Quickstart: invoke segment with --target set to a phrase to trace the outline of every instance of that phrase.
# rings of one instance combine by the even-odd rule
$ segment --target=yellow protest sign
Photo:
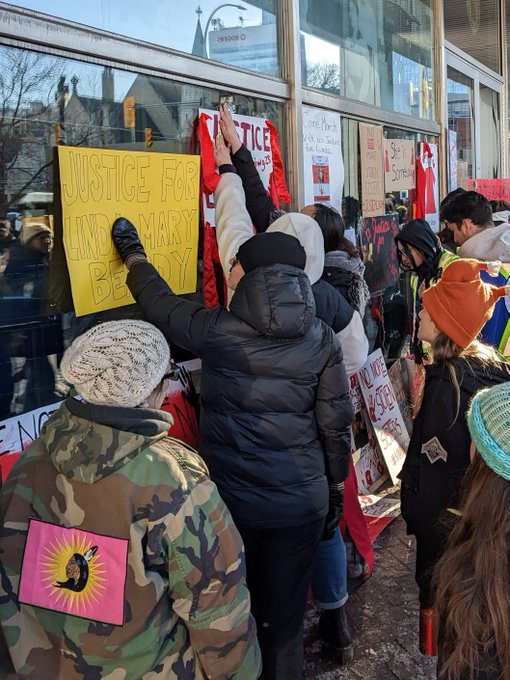
[[[149,259],[177,295],[195,291],[198,248],[198,220],[199,156],[59,146],[58,150],[63,224],[63,238],[76,316],[79,316],[131,304],[133,299],[125,283],[127,271],[118,257],[111,238],[111,226],[116,217],[123,216],[131,220],[136,227]]]

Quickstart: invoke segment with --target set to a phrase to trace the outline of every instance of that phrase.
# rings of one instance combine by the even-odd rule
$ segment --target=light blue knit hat
[[[477,393],[471,403],[467,417],[468,425],[472,440],[478,452],[490,468],[500,476],[510,481],[510,381],[491,388],[483,390]]]

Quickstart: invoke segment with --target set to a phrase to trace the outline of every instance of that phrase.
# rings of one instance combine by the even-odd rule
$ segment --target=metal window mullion
[[[280,15],[281,54],[282,71],[284,78],[288,83],[289,91],[289,99],[286,106],[287,117],[286,122],[286,162],[287,174],[290,191],[293,197],[293,208],[298,209],[304,205],[303,148],[302,95],[301,68],[300,29],[299,4],[298,0],[280,0],[279,5]]]

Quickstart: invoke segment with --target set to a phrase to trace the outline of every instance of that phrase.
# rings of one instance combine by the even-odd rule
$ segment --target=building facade
[[[328,161],[342,167],[337,186],[347,227],[356,239],[363,191],[359,125],[381,126],[384,139],[437,144],[439,196],[471,179],[508,177],[508,79],[506,26],[510,16],[510,0],[451,0],[253,0],[239,4],[210,0],[188,3],[99,0],[87,3],[61,3],[54,0],[26,0],[14,4],[0,3],[0,127],[0,218],[8,221],[12,231],[0,240],[0,336],[4,350],[0,359],[0,422],[57,402],[67,391],[57,371],[62,352],[74,336],[99,320],[136,313],[135,306],[80,318],[74,315],[57,206],[52,203],[56,181],[55,147],[59,144],[127,150],[145,150],[147,128],[151,130],[153,152],[194,153],[194,125],[199,109],[213,109],[226,100],[237,114],[271,119],[277,130],[294,210],[307,203],[310,162],[323,181],[322,152],[311,153],[307,145],[307,125],[323,111],[332,136],[340,142],[338,157]],[[391,355],[392,338],[402,337],[402,315],[395,302],[399,283],[374,294],[373,342],[379,326],[386,331],[386,340],[378,340]],[[19,237],[24,221],[38,216],[47,220],[55,237],[49,252],[29,253]],[[406,190],[387,196],[386,212],[394,212],[401,221],[410,215],[412,198]]]

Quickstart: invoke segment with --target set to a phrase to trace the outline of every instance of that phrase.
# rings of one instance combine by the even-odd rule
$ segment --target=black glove
[[[112,237],[114,244],[123,263],[124,263],[129,255],[138,254],[147,257],[135,227],[129,220],[123,217],[119,217],[114,222],[112,226]]]
[[[342,514],[343,508],[343,483],[336,485],[330,485],[329,490],[329,508],[325,523],[322,540],[328,540],[332,538],[335,532]]]

